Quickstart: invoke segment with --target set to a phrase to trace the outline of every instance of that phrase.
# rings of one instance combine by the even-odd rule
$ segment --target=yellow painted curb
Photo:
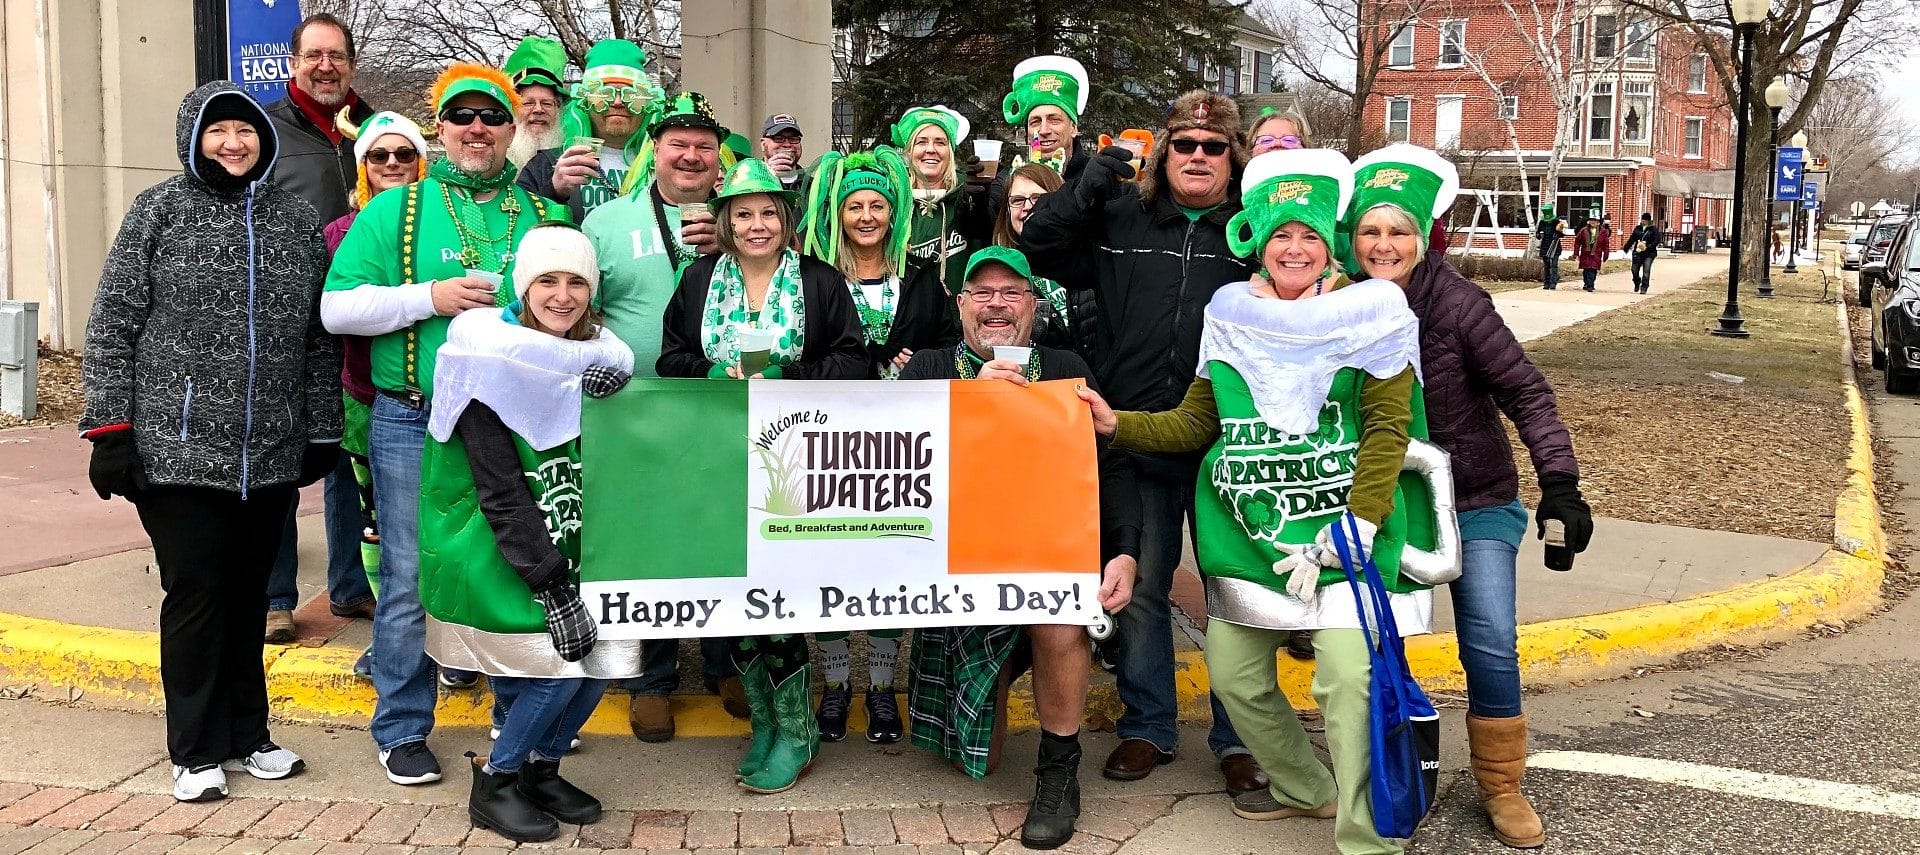
[[[1714,646],[1755,644],[1791,637],[1819,622],[1852,619],[1878,605],[1885,572],[1885,543],[1876,491],[1868,414],[1852,374],[1844,304],[1841,323],[1847,368],[1843,386],[1852,428],[1847,483],[1836,500],[1833,546],[1822,556],[1794,573],[1676,602],[1523,625],[1519,630],[1520,669],[1528,686],[1613,676],[1639,665]],[[55,698],[77,689],[86,698],[157,708],[164,704],[158,678],[158,633],[81,626],[0,613],[0,674],[13,684],[23,681],[53,688]],[[363,726],[371,716],[375,698],[370,684],[350,675],[356,651],[344,647],[268,647],[264,658],[273,713],[284,720]],[[1458,693],[1466,688],[1454,633],[1409,638],[1407,655],[1416,677],[1428,691]],[[679,736],[727,736],[747,733],[747,723],[727,715],[712,696],[676,696],[674,702]],[[1177,655],[1175,680],[1181,720],[1208,721],[1208,676],[1202,652]],[[488,696],[481,692],[442,692],[436,720],[442,726],[486,726],[489,722]],[[1297,708],[1311,708],[1312,664],[1279,656],[1280,684]],[[625,698],[610,694],[585,729],[592,734],[626,734]],[[1088,701],[1088,713],[1117,721],[1122,708],[1111,684],[1094,686]],[[1007,706],[1010,727],[1037,726],[1031,693],[1016,691]],[[853,728],[864,728],[862,705],[856,702]]]

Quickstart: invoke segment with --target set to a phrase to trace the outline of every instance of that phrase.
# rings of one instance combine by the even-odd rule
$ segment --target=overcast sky
[[[1883,74],[1884,90],[1892,93],[1902,102],[1905,117],[1910,124],[1920,124],[1920,64],[1914,61],[1920,59],[1920,51],[1910,51],[1907,57],[1896,63]],[[1901,158],[1906,164],[1920,163],[1920,151],[1907,151]]]

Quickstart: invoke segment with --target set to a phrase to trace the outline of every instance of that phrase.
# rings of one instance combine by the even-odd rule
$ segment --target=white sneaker
[[[306,768],[304,760],[294,753],[268,741],[243,758],[229,759],[221,764],[223,771],[235,772],[244,771],[257,779],[276,780],[298,774]]]
[[[173,796],[178,802],[203,802],[224,799],[228,794],[226,777],[220,765],[209,764],[191,768],[175,765],[171,766],[174,781]]]

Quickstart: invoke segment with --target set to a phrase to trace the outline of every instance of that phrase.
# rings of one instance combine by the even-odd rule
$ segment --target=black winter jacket
[[[214,81],[188,94],[179,111],[175,140],[185,171],[139,194],[128,212],[105,261],[87,329],[83,371],[87,402],[81,430],[129,422],[147,480],[156,485],[203,487],[239,492],[297,481],[309,441],[338,442],[341,436],[341,359],[336,338],[320,326],[318,301],[329,262],[313,206],[265,179],[224,190],[204,180],[202,170],[221,168],[197,154],[203,111],[213,98],[243,99],[260,133],[262,171],[271,171],[278,149],[273,128],[261,108],[231,83]]]
[[[1431,440],[1451,454],[1457,510],[1464,511],[1510,504],[1518,496],[1517,468],[1500,416],[1503,412],[1514,424],[1538,474],[1556,473],[1579,476],[1569,432],[1557,413],[1554,391],[1495,309],[1489,293],[1451,268],[1441,252],[1429,252],[1414,272],[1406,289],[1408,302],[1420,325],[1423,390]]]
[[[861,333],[856,311],[842,274],[836,267],[803,255],[799,261],[805,314],[801,357],[783,369],[782,379],[868,380],[872,369]],[[704,354],[701,333],[702,319],[719,253],[704,254],[683,271],[678,285],[664,312],[662,352],[655,365],[658,376],[665,378],[705,378],[714,365]]]
[[[1027,220],[1022,237],[1038,274],[1055,278],[1067,289],[1092,287],[1101,318],[1096,331],[1093,366],[1110,403],[1117,409],[1157,411],[1176,408],[1196,375],[1199,343],[1205,307],[1219,286],[1248,279],[1256,263],[1233,256],[1226,241],[1226,223],[1241,209],[1236,188],[1225,203],[1192,222],[1165,193],[1152,203],[1130,192],[1096,206],[1083,205],[1080,194],[1067,189],[1044,196]],[[1077,257],[1091,257],[1092,282],[1066,268],[1064,276],[1054,276]]]
[[[959,331],[953,305],[954,300],[940,285],[935,266],[930,262],[910,258],[900,292],[896,297],[896,311],[886,340],[879,345],[867,344],[871,370],[870,377],[878,379],[881,368],[889,363],[905,348],[915,351],[950,346],[959,340]]]
[[[330,223],[350,211],[350,198],[357,184],[357,164],[354,154],[354,141],[344,139],[337,146],[308,119],[289,95],[264,108],[279,138],[280,152],[269,179],[275,185],[305,200],[317,210],[322,224]],[[375,112],[363,102],[356,100],[349,118],[357,124],[363,122]]]

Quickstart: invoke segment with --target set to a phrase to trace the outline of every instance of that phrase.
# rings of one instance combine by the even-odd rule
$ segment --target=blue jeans
[[[430,407],[414,410],[385,395],[378,397],[372,408],[369,432],[369,457],[381,531],[379,582],[381,594],[377,601],[373,631],[373,681],[378,696],[371,727],[373,738],[383,751],[409,742],[424,741],[433,728],[437,694],[434,665],[425,652],[425,614],[419,599],[419,508],[422,458]]]
[[[336,610],[352,609],[374,598],[361,559],[362,517],[351,459],[343,453],[335,470],[326,477],[324,484],[324,509],[328,556],[327,578],[329,603]],[[281,547],[269,576],[267,596],[267,610],[293,610],[298,604],[297,571],[298,567],[296,523],[299,499],[298,492],[288,512]]]
[[[515,772],[531,756],[557,761],[565,756],[571,744],[595,709],[608,686],[605,680],[577,678],[526,678],[489,676],[489,684],[497,694],[505,687],[512,700],[488,758],[488,764],[497,772]]]
[[[1181,558],[1182,525],[1191,519],[1198,464],[1157,455],[1133,454],[1142,501],[1143,523],[1138,577],[1131,603],[1115,616],[1118,651],[1117,689],[1125,710],[1115,729],[1121,739],[1144,739],[1164,750],[1172,750],[1177,742],[1178,701],[1175,689],[1171,587]],[[1218,698],[1209,694],[1213,722],[1207,741],[1216,757],[1246,751]]]
[[[1543,284],[1545,288],[1552,289],[1556,288],[1559,280],[1559,273],[1558,256],[1548,257],[1543,256]]]
[[[1656,256],[1652,254],[1641,255],[1637,254],[1632,257],[1632,277],[1637,290],[1646,291],[1650,289],[1651,268]]]
[[[1581,270],[1583,285],[1583,290],[1592,291],[1595,289],[1597,276],[1599,272],[1596,268],[1583,268]]]
[[[674,638],[642,641],[642,660],[643,670],[640,676],[620,681],[620,689],[636,695],[667,696],[677,691],[680,681],[678,657],[679,641]],[[722,679],[736,675],[731,663],[731,639],[723,637],[708,637],[699,640],[702,657],[702,672],[706,682],[712,684]]]
[[[1516,583],[1517,548],[1499,539],[1476,539],[1464,541],[1462,575],[1450,584],[1460,658],[1468,683],[1469,713],[1484,718],[1503,718],[1521,715],[1521,686],[1517,652]]]

